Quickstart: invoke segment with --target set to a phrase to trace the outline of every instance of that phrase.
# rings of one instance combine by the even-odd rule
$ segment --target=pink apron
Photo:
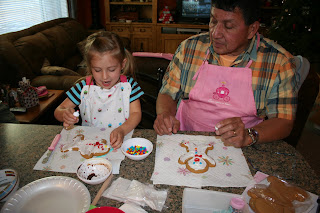
[[[181,100],[176,116],[176,117],[180,122],[180,130],[185,131],[215,131],[215,125],[219,122],[227,118],[240,117],[244,123],[246,128],[251,128],[264,120],[258,117],[257,116],[255,103],[252,88],[252,70],[249,68],[252,62],[251,59],[245,68],[237,67],[226,67],[208,64],[207,58],[192,79],[197,80],[193,88],[190,92],[188,100]],[[208,57],[209,50],[206,56]]]

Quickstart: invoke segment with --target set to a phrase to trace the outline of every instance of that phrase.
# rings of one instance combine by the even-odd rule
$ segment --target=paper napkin
[[[120,166],[121,162],[125,157],[120,149],[115,150],[111,148],[110,143],[110,137],[111,129],[109,129],[94,127],[78,126],[70,130],[65,130],[64,128],[61,132],[61,136],[60,140],[55,149],[51,155],[47,163],[43,164],[42,161],[46,156],[48,151],[46,151],[36,164],[33,170],[40,170],[60,172],[71,173],[76,173],[78,166],[86,159],[81,156],[79,151],[60,152],[61,147],[65,144],[71,143],[74,137],[80,134],[84,135],[84,139],[91,139],[98,140],[103,139],[107,140],[107,144],[110,146],[111,150],[105,155],[98,157],[108,159],[112,164],[113,170],[113,174],[119,174]],[[132,136],[133,131],[125,136],[124,140],[130,139]],[[48,146],[52,143],[48,140]]]
[[[174,135],[157,136],[155,163],[155,168],[151,180],[153,180],[153,184],[163,184],[180,186],[199,187],[206,186],[229,187],[245,187],[253,178],[241,149],[229,146],[225,146],[221,140],[213,136],[187,135],[176,134]],[[178,164],[178,158],[186,153],[186,148],[179,146],[182,141],[187,141],[198,144],[212,144],[214,148],[208,151],[207,155],[215,160],[217,166],[213,167],[210,167],[207,172],[197,174],[189,171],[184,164]]]

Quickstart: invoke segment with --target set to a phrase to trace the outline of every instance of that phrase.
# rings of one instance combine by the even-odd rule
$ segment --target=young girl
[[[110,135],[110,143],[112,147],[116,149],[120,147],[123,142],[124,136],[134,129],[138,125],[141,120],[141,109],[139,97],[144,94],[137,82],[132,78],[134,75],[134,67],[133,56],[125,49],[119,36],[111,32],[104,31],[95,33],[89,36],[85,48],[85,58],[89,75],[86,79],[76,84],[66,93],[67,97],[56,109],[54,113],[56,119],[62,122],[64,127],[68,127],[78,122],[80,120],[73,114],[76,106],[79,106],[83,126],[91,126],[114,129]],[[132,77],[125,77],[127,75]]]

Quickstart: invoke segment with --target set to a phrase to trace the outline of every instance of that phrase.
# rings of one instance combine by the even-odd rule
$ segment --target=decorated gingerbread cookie
[[[84,140],[84,135],[80,134],[80,135],[75,136],[72,142],[61,147],[61,152],[67,152],[72,150],[75,151],[79,151],[81,155],[82,156],[87,159],[91,158],[94,156],[101,156],[107,154],[110,150],[111,149],[107,146],[107,142],[105,139],[101,139],[100,141],[88,139],[89,140]]]
[[[270,184],[269,186],[263,185],[257,185],[249,190],[248,190],[247,194],[251,197],[249,203],[252,210],[257,213],[261,213],[286,212],[290,213],[291,212],[295,212],[294,201],[297,205],[297,202],[304,202],[309,198],[309,194],[304,190],[298,187],[292,186],[274,176],[269,176],[267,179]],[[301,206],[303,205],[299,204]]]
[[[186,168],[190,171],[194,173],[203,173],[207,171],[208,171],[209,167],[215,167],[216,165],[215,160],[210,157],[207,154],[208,150],[212,150],[214,145],[210,144],[197,144],[187,141],[189,142],[181,142],[180,145],[181,147],[185,147],[187,151],[187,153],[181,156],[180,157],[178,161],[181,164],[186,164]]]

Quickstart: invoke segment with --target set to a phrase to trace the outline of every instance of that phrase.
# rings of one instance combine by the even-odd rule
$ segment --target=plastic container
[[[229,211],[233,213],[242,213],[245,206],[245,202],[242,198],[234,197],[233,197],[230,202],[230,204]]]
[[[182,213],[211,213],[221,211],[227,211],[230,205],[231,199],[234,198],[238,198],[242,199],[241,195],[223,192],[214,191],[201,189],[187,188],[185,188],[183,192],[182,205]],[[245,203],[244,212],[243,210],[244,213],[249,212],[247,203],[246,205]]]

